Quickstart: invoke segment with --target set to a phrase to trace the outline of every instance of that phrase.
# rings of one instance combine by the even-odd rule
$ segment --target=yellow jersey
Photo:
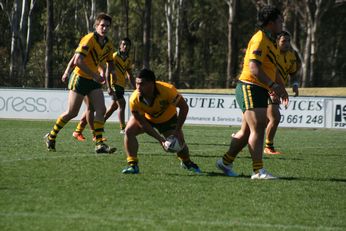
[[[283,54],[280,54],[278,60],[278,70],[283,79],[285,84],[287,84],[288,80],[288,76],[297,72],[297,58],[293,50],[290,50]]]
[[[176,88],[171,84],[159,81],[156,81],[155,86],[155,96],[153,101],[150,105],[146,103],[144,99],[140,96],[138,90],[135,90],[132,94],[130,98],[130,108],[131,112],[138,112],[143,115],[149,121],[153,123],[162,123],[167,121],[173,117],[176,113],[176,104],[178,103],[182,96],[178,93]]]
[[[269,90],[268,86],[258,80],[256,76],[252,75],[250,71],[249,64],[251,60],[255,60],[261,63],[261,66],[266,75],[273,81],[275,81],[276,75],[277,56],[279,55],[278,49],[275,40],[269,38],[267,34],[263,31],[259,30],[251,39],[248,44],[248,45],[244,59],[244,62],[242,72],[239,78],[241,81],[257,85],[261,87],[265,88]]]
[[[84,56],[84,62],[89,68],[92,72],[98,72],[98,67],[100,63],[108,62],[112,61],[112,56],[114,49],[112,43],[105,37],[106,42],[102,47],[99,43],[97,37],[98,36],[96,32],[91,32],[83,37],[80,42],[75,52],[80,54]],[[93,77],[83,72],[77,65],[74,70],[75,73],[80,76],[87,79],[91,79]]]
[[[125,88],[126,82],[126,76],[132,69],[132,63],[129,57],[127,56],[122,56],[119,51],[118,51],[113,54],[113,58],[115,65],[116,77],[116,81],[113,80],[113,76],[111,75],[110,77],[111,85],[118,85],[124,88]]]

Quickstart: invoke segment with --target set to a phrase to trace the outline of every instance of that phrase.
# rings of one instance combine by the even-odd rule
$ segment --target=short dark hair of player
[[[127,45],[131,46],[131,40],[127,37],[123,38],[120,40],[119,46],[120,44],[121,46],[122,41],[125,41]]]
[[[290,33],[286,31],[282,31],[282,32],[278,34],[277,38],[279,39],[284,36],[286,36],[290,38],[291,37]]]
[[[112,22],[112,17],[109,15],[105,13],[102,12],[98,14],[95,20],[95,22],[94,26],[100,25],[99,24],[102,20],[109,21],[110,25]]]
[[[145,69],[142,69],[137,77],[138,78],[142,79],[149,82],[154,82],[156,81],[156,77],[153,71],[152,71],[148,69],[144,68]]]
[[[269,22],[274,22],[280,15],[281,17],[281,13],[279,9],[272,5],[264,5],[259,11],[257,15],[258,21],[258,26],[262,27],[266,26]]]

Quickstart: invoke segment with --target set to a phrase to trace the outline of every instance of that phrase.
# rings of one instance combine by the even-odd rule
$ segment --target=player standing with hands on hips
[[[183,97],[179,94],[174,86],[165,82],[157,81],[154,72],[148,69],[142,69],[135,81],[136,85],[136,89],[130,97],[130,108],[132,115],[127,124],[125,129],[124,144],[127,155],[127,160],[128,166],[121,172],[125,174],[139,174],[138,159],[137,155],[139,146],[137,136],[143,133],[146,133],[156,139],[167,152],[167,147],[165,146],[166,138],[173,135],[178,139],[181,145],[181,150],[177,151],[177,155],[181,162],[181,166],[186,169],[196,173],[201,172],[198,166],[190,160],[189,150],[185,142],[182,128],[187,116],[189,108]],[[177,108],[179,108],[179,112],[177,115]]]
[[[277,80],[277,71],[276,62],[279,54],[276,43],[276,37],[282,30],[283,19],[280,11],[275,7],[271,5],[266,5],[259,10],[258,15],[258,25],[260,29],[251,39],[248,45],[244,59],[243,69],[236,88],[236,99],[243,113],[241,129],[233,136],[228,150],[221,159],[216,162],[216,166],[227,176],[235,176],[239,175],[232,170],[233,162],[240,151],[247,145],[251,154],[253,171],[251,179],[274,179],[276,178],[266,171],[263,166],[263,145],[267,119],[268,91],[274,92],[280,98],[284,104],[288,104],[288,95],[283,85]]]
[[[95,20],[95,32],[92,32],[84,36],[81,40],[78,47],[75,52],[76,56],[74,60],[75,67],[73,72],[70,77],[68,86],[69,90],[68,103],[68,109],[58,117],[53,128],[45,137],[46,146],[49,151],[55,151],[56,138],[60,130],[72,119],[77,116],[84,98],[85,96],[89,97],[90,101],[94,108],[95,114],[94,124],[96,140],[95,153],[111,153],[115,151],[115,148],[111,148],[103,142],[102,134],[104,130],[104,115],[106,110],[102,88],[102,84],[106,81],[100,75],[98,71],[98,65],[106,60],[110,67],[110,71],[115,74],[112,56],[114,49],[112,44],[106,35],[109,30],[112,20],[110,16],[104,13],[100,13]]]

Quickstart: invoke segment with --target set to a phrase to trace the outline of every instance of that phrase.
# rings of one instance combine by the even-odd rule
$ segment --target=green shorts
[[[175,114],[172,118],[165,122],[161,123],[153,123],[149,121],[148,121],[151,125],[153,127],[157,129],[161,134],[165,132],[170,130],[174,130],[176,129],[177,121],[177,114]]]
[[[91,80],[81,77],[73,72],[72,72],[69,79],[68,89],[80,94],[84,96],[89,94],[93,90],[102,88],[101,84],[98,83],[92,80]]]
[[[112,85],[112,89],[113,89],[115,93],[116,94],[112,96],[112,99],[115,101],[120,99],[124,99],[124,87],[117,85]]]
[[[236,90],[236,99],[243,113],[247,110],[255,108],[267,108],[269,95],[268,90],[259,86],[251,84],[248,84],[240,81],[237,85]]]

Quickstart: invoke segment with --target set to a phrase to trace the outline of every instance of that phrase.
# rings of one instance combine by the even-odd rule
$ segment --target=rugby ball
[[[169,152],[179,152],[182,148],[181,143],[180,145],[179,141],[175,136],[171,135],[172,136],[167,137],[165,142],[164,145],[165,150]]]

